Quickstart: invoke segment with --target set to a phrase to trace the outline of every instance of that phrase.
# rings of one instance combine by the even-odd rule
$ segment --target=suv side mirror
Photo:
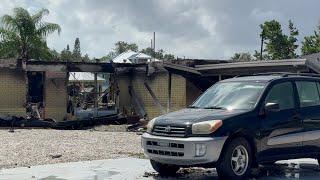
[[[268,112],[278,112],[280,109],[280,107],[278,103],[266,103],[265,106],[265,111]]]

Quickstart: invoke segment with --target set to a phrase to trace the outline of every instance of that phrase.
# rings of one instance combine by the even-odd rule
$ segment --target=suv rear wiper
[[[215,106],[207,106],[209,107],[204,107],[204,109],[222,109],[226,110],[226,108],[225,107]]]

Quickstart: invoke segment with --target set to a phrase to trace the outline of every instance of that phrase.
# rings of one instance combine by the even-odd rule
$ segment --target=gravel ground
[[[7,168],[48,164],[63,162],[70,162],[90,160],[117,158],[128,157],[132,156],[139,157],[143,157],[140,140],[140,136],[135,133],[125,132],[106,132],[91,130],[63,130],[41,129],[18,129],[13,133],[11,133],[6,130],[0,130],[0,135],[1,139],[0,146],[0,168]]]
[[[93,127],[89,130],[101,131],[116,132],[126,132],[127,130],[128,125],[101,125]]]

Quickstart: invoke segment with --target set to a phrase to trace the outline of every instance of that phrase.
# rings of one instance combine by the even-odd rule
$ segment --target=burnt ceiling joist
[[[40,61],[28,61],[26,64],[26,70],[29,71],[45,71],[66,72],[98,72],[113,73],[114,71],[114,67],[112,63],[99,63],[79,62],[60,62]]]

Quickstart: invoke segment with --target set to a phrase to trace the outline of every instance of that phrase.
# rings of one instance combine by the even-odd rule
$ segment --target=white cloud
[[[259,8],[256,8],[252,10],[251,15],[252,16],[259,21],[263,21],[262,22],[266,20],[279,19],[277,20],[283,19],[283,15],[281,13],[269,10],[267,10],[265,11]]]
[[[274,0],[257,2],[252,0],[233,1],[227,0],[223,1],[211,0],[176,0],[172,1],[154,0],[141,0],[137,1],[127,0],[82,0],[78,1],[64,0],[1,0],[0,9],[0,15],[10,13],[13,7],[21,6],[33,11],[43,8],[48,8],[50,13],[45,20],[60,24],[62,28],[62,32],[60,36],[53,34],[48,37],[48,45],[56,50],[61,51],[68,43],[72,47],[76,37],[80,37],[82,53],[87,53],[92,57],[100,57],[104,55],[113,48],[115,42],[119,40],[138,43],[140,49],[150,46],[150,41],[153,31],[156,31],[156,36],[157,48],[161,48],[180,57],[205,58],[229,58],[235,51],[252,52],[259,47],[259,24],[263,23],[265,20],[276,19],[285,24],[289,19],[293,19],[295,23],[298,27],[302,35],[308,35],[312,32],[319,20],[318,9],[320,2],[313,0],[308,1],[308,3],[302,3],[296,0],[286,0],[280,1]]]

